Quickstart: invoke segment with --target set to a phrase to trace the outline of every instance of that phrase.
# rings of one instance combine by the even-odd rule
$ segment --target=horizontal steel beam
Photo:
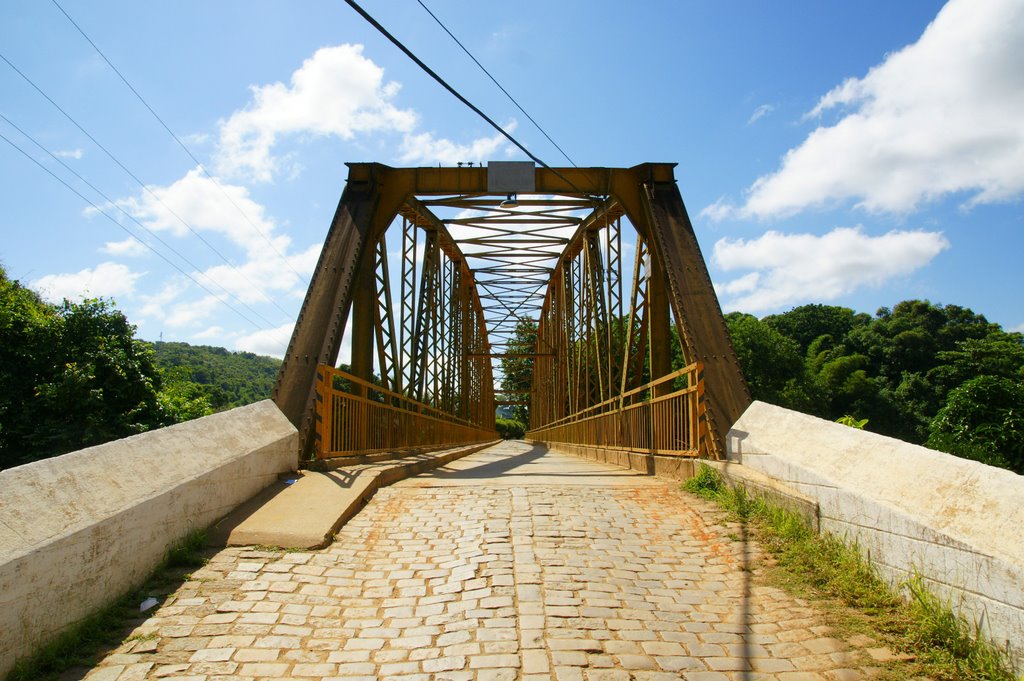
[[[488,190],[488,171],[486,167],[444,167],[396,168],[376,163],[347,163],[349,170],[349,183],[369,182],[375,177],[379,179],[382,192],[397,192],[404,196],[433,196],[474,194],[493,196]],[[555,194],[573,196],[604,196],[617,193],[615,189],[636,187],[638,177],[670,182],[674,180],[674,163],[652,163],[629,168],[535,168],[535,194]]]
[[[541,356],[554,356],[554,353],[473,353],[466,355],[469,357],[479,357],[502,358],[531,358]]]

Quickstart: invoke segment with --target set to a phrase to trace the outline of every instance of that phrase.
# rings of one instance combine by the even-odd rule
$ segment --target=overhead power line
[[[195,264],[122,207],[43,145],[39,141],[0,112],[0,118],[17,131],[84,184],[92,190],[110,205],[115,207],[125,216],[194,270],[200,273],[200,268]],[[273,325],[273,323],[234,294],[228,289],[208,276],[204,275],[228,296],[244,307],[268,325]],[[128,230],[130,235],[151,250],[155,250]]]
[[[269,302],[275,306],[284,314],[289,314],[277,302],[265,295],[259,287],[249,279],[247,275],[236,268],[234,264],[206,239],[124,164],[31,79],[13,64],[7,57],[0,53],[0,58],[75,126],[80,131],[87,137],[148,194],[159,203],[190,232],[195,236],[233,270],[237,273]]]
[[[530,151],[510,134],[471,102],[422,61],[408,48],[353,0],[344,0],[360,15],[405,54],[425,72],[460,101],[479,116],[537,164],[549,170],[565,182],[578,193],[584,196],[589,196],[556,169],[550,166]]]
[[[579,167],[568,155],[540,125],[496,79],[481,63],[430,9],[424,4],[423,0],[416,0],[420,5],[434,20],[473,61],[523,114],[574,167]]]
[[[126,232],[132,238],[136,240],[190,280],[244,320],[258,329],[263,328],[239,310],[222,299],[216,294],[171,260],[141,239],[95,203],[45,166],[30,154],[0,132],[0,138],[35,164],[119,228]]]
[[[205,166],[170,128],[121,72],[69,14],[56,0],[51,0],[53,3],[114,72],[157,121],[207,177],[213,182],[221,193],[234,207],[250,225],[268,244],[271,248],[293,272],[302,280],[303,276],[293,268],[289,260],[277,248],[269,237],[258,227],[245,210],[241,208],[227,192],[216,178],[206,170]]]

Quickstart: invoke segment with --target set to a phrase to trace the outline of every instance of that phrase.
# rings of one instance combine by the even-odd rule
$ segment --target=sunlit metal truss
[[[534,192],[519,195],[514,203],[488,190],[488,168],[391,168],[377,164],[350,164],[350,175],[294,331],[273,398],[300,431],[304,449],[312,447],[317,364],[336,364],[343,330],[352,340],[351,372],[363,381],[376,380],[382,389],[478,424],[494,423],[493,363],[508,355],[517,324],[524,320],[540,321],[533,403],[535,426],[628,393],[635,397],[638,384],[671,373],[670,328],[674,325],[681,340],[682,362],[700,362],[707,381],[701,418],[708,419],[712,454],[719,449],[725,432],[749,401],[708,275],[669,164],[647,164],[627,169],[537,169]],[[636,231],[634,258],[623,260],[623,234],[628,224]],[[659,383],[652,393],[671,389],[671,383]]]

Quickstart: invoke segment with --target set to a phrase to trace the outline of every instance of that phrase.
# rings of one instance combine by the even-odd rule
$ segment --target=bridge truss
[[[273,397],[299,431],[304,453],[327,457],[389,449],[436,446],[495,438],[494,361],[519,356],[533,364],[531,395],[501,402],[529,403],[533,439],[669,454],[718,455],[726,432],[750,401],[705,265],[674,178],[674,164],[646,164],[630,168],[538,168],[492,163],[488,167],[394,168],[378,164],[349,164],[349,177],[294,330]],[[527,353],[515,343],[521,323],[536,324],[537,346]],[[349,367],[335,368],[345,337],[351,347]]]

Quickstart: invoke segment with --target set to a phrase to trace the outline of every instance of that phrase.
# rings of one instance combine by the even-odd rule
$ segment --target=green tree
[[[811,387],[808,383],[801,351],[797,342],[779,332],[772,326],[748,314],[733,312],[726,315],[726,321],[738,360],[754,399],[804,411],[811,407],[813,402]]]
[[[828,335],[834,338],[843,339],[854,327],[868,325],[872,319],[869,315],[855,312],[851,309],[843,307],[817,304],[809,304],[794,308],[786,313],[766,316],[761,321],[797,343],[801,354],[806,353],[812,342],[821,336]]]
[[[510,399],[528,401],[531,388],[534,360],[533,355],[535,351],[537,335],[537,323],[529,319],[520,319],[517,324],[506,351],[507,356],[501,359],[502,380],[501,388]],[[529,406],[513,405],[512,410],[513,420],[529,425]]]
[[[56,322],[49,326],[50,372],[36,385],[36,397],[30,406],[40,427],[30,440],[34,450],[56,454],[108,441],[174,422],[174,415],[163,412],[157,398],[161,385],[161,377],[153,362],[153,353],[148,343],[134,339],[135,327],[109,302],[94,299],[78,303],[65,302],[56,308]]]
[[[183,368],[188,371],[188,380],[206,387],[208,398],[213,409],[218,410],[241,406],[269,398],[280,369],[280,360],[247,352],[232,352],[220,347],[195,345],[179,342],[158,342],[153,344],[157,365],[165,372]]]
[[[151,345],[134,338],[135,327],[108,301],[98,300],[50,305],[16,281],[11,281],[0,267],[0,469],[98,444],[178,421],[196,414],[195,406],[160,398],[163,380],[154,363]]]
[[[523,437],[526,429],[523,423],[516,420],[501,418],[496,418],[496,428],[501,439],[518,439]]]
[[[36,293],[7,278],[5,270],[0,266],[0,468],[6,468],[33,460],[35,450],[30,441],[37,428],[34,410],[25,407],[32,404],[36,396],[36,387],[50,371],[50,327],[58,322],[55,310],[41,300]]]
[[[970,309],[954,305],[937,305],[923,300],[908,300],[878,311],[874,318],[837,306],[807,305],[760,320],[738,312],[726,316],[736,351],[754,397],[830,419],[848,416],[859,421],[866,419],[869,430],[965,456],[1010,466],[1015,455],[1010,442],[999,441],[997,431],[1012,439],[1017,416],[1024,407],[1018,399],[1016,412],[1009,409],[1016,393],[1006,386],[1024,384],[1024,335],[1006,332]],[[793,343],[804,356],[802,371],[793,365]]]
[[[162,411],[171,416],[175,422],[182,422],[212,414],[214,410],[214,398],[221,390],[191,381],[191,371],[186,367],[176,367],[161,371],[162,388],[158,395],[158,402]]]
[[[872,324],[852,329],[844,341],[851,351],[868,356],[872,373],[883,378],[893,388],[902,380],[903,372],[910,371],[924,375],[939,364],[939,352],[956,349],[958,343],[972,339],[984,338],[996,331],[1000,331],[999,327],[969,309],[954,305],[942,306],[919,300],[908,300],[899,303],[891,309],[881,308]]]
[[[1004,466],[1024,475],[1024,383],[996,376],[979,376],[950,391],[946,403],[932,421],[928,446],[993,465]]]
[[[1008,333],[1000,330],[992,332],[982,338],[973,338],[957,342],[955,349],[940,351],[937,355],[938,365],[929,371],[928,378],[944,393],[975,377],[985,375],[1017,380],[1024,378],[1024,336],[1019,333]]]

